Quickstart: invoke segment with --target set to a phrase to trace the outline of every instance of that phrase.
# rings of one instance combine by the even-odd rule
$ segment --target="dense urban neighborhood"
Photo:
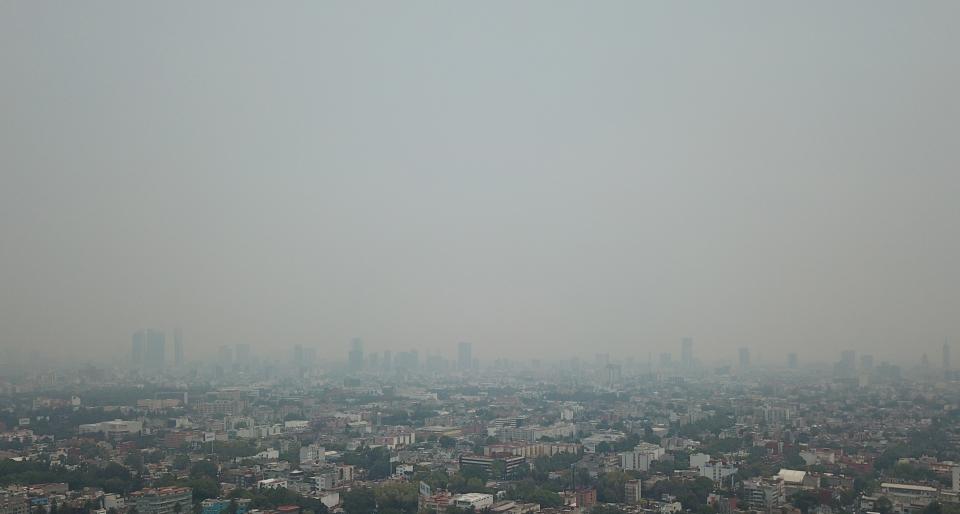
[[[362,341],[354,341],[345,360],[322,361],[310,348],[294,347],[288,360],[256,358],[245,344],[221,348],[216,362],[185,362],[179,333],[169,360],[161,333],[143,330],[134,335],[129,365],[41,371],[7,370],[0,384],[0,514],[140,514],[503,513],[632,513],[931,514],[960,513],[960,383],[949,365],[949,347],[944,344],[942,364],[932,365],[927,358],[907,370],[848,350],[835,363],[801,365],[793,353],[781,365],[751,364],[748,348],[740,349],[735,365],[709,366],[694,358],[692,339],[682,340],[679,361],[666,352],[656,361],[614,360],[608,355],[562,361],[497,359],[481,365],[468,342],[457,345],[455,359],[407,352],[364,353]]]

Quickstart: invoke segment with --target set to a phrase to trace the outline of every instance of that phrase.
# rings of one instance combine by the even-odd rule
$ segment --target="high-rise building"
[[[220,345],[218,352],[218,358],[217,360],[219,365],[225,367],[229,367],[233,365],[234,359],[233,349],[227,345]]]
[[[746,368],[750,366],[750,353],[749,348],[741,347],[738,351],[738,359],[739,367]]]
[[[234,359],[237,364],[244,366],[250,364],[250,346],[247,344],[236,344],[235,346]]]
[[[949,344],[945,341],[942,348],[942,364],[945,371],[951,371],[950,360],[950,348]]]
[[[131,363],[132,367],[139,368],[143,366],[144,362],[144,356],[146,348],[147,334],[147,330],[137,330],[132,336]]]
[[[390,371],[393,365],[392,351],[386,350],[383,355],[382,364],[382,369],[385,371]]]
[[[183,343],[183,338],[182,331],[179,327],[174,330],[174,367],[180,367],[184,364]]]
[[[459,370],[464,371],[471,369],[473,364],[472,353],[472,344],[468,342],[460,342],[458,345],[458,358],[457,362]]]
[[[144,489],[131,493],[127,501],[134,504],[137,512],[144,514],[174,514],[178,512],[186,512],[192,508],[192,489],[184,487],[166,487],[155,489]]]
[[[672,354],[667,352],[661,353],[659,358],[661,367],[670,367],[672,364]]]
[[[635,479],[625,481],[625,502],[629,505],[636,505],[640,504],[641,498],[642,481]]]
[[[165,364],[165,334],[157,330],[148,329],[140,331],[143,334],[140,339],[146,342],[143,348],[142,359],[142,364],[144,368],[152,370],[159,370],[163,368]]]
[[[349,352],[349,368],[351,372],[357,372],[362,371],[364,362],[364,356],[362,339],[354,338],[351,344],[351,349]]]
[[[865,354],[860,356],[860,368],[863,370],[872,370],[874,366],[874,360],[873,355],[869,354]]]
[[[841,367],[845,370],[852,370],[856,369],[856,351],[852,350],[846,350],[841,353],[841,358],[840,363]]]
[[[789,353],[787,357],[787,364],[788,368],[793,369],[798,369],[798,357],[796,353]]]
[[[693,339],[689,337],[682,338],[681,347],[681,364],[686,368],[692,368],[694,359],[693,354]]]

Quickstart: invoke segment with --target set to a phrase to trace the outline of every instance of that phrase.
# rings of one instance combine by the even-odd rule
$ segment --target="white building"
[[[287,488],[288,484],[286,480],[277,478],[271,478],[258,481],[257,486],[258,489],[274,489]]]
[[[648,443],[641,443],[635,447],[633,451],[620,453],[621,468],[625,470],[648,471],[651,463],[659,459],[664,454],[664,449],[660,446]]]
[[[711,460],[710,455],[702,453],[695,453],[690,455],[690,469],[700,469]]]
[[[465,493],[453,497],[451,503],[453,506],[464,509],[471,509],[478,511],[489,507],[493,505],[494,499],[493,495],[481,493]]]
[[[714,482],[718,484],[724,482],[725,478],[735,475],[739,471],[737,467],[718,461],[709,461],[700,467],[700,476],[711,479]]]
[[[318,444],[314,443],[300,448],[299,457],[301,466],[315,467],[324,463],[326,451],[324,447]]]
[[[79,425],[79,434],[103,433],[108,436],[120,436],[142,432],[142,421],[128,421],[117,419],[112,421],[106,421],[90,424],[83,424]]]

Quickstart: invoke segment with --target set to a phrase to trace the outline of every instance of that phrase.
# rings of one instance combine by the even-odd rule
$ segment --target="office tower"
[[[160,331],[147,329],[146,332],[146,345],[144,353],[143,364],[145,368],[153,370],[162,370],[165,364],[165,334]]]
[[[798,369],[798,358],[796,353],[789,353],[787,357],[787,364],[788,368],[793,369]]]
[[[622,369],[620,365],[614,364],[608,364],[606,367],[606,382],[608,386],[614,386],[620,383],[622,376]]]
[[[749,348],[741,347],[738,351],[738,357],[739,367],[745,368],[750,366],[750,353]]]
[[[182,331],[179,327],[174,330],[174,367],[180,367],[184,364],[183,345],[183,340]]]
[[[384,351],[382,363],[382,367],[384,371],[390,371],[393,365],[392,351],[388,350]]]
[[[316,363],[316,348],[310,347],[304,349],[303,356],[303,361],[302,366],[310,368],[314,367]]]
[[[248,365],[250,361],[250,346],[247,344],[236,344],[234,354],[234,360],[237,364],[242,365]]]
[[[681,364],[686,368],[693,368],[693,339],[689,337],[682,338],[681,349]]]
[[[950,364],[950,348],[949,344],[945,341],[942,348],[942,364],[945,371],[949,371],[951,369]]]
[[[641,494],[642,482],[636,478],[631,480],[627,480],[624,485],[625,491],[625,502],[629,505],[637,505],[641,503]]]
[[[144,362],[144,358],[147,342],[147,330],[137,330],[132,336],[131,365],[135,368],[139,368],[143,366]]]
[[[852,370],[856,369],[856,352],[853,350],[847,350],[842,352],[840,361],[841,367],[845,370]]]
[[[234,358],[233,351],[231,347],[227,345],[220,345],[218,353],[218,364],[224,367],[229,367],[233,365]]]
[[[293,347],[292,362],[293,365],[298,366],[302,364],[304,359],[304,350],[302,345],[298,344]]]
[[[660,365],[663,367],[668,367],[672,365],[672,353],[661,353],[659,358],[660,360]]]
[[[472,344],[468,342],[460,342],[458,345],[458,358],[457,362],[459,370],[464,371],[471,369],[473,364],[472,351]]]
[[[351,349],[349,353],[349,370],[352,372],[357,372],[362,371],[364,360],[363,345],[362,340],[358,338],[353,338],[351,345]]]
[[[874,365],[874,359],[872,355],[868,354],[865,354],[860,357],[860,368],[865,370],[869,370],[873,369]]]

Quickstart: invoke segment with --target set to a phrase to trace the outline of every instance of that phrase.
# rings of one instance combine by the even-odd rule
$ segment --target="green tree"
[[[880,496],[874,504],[874,511],[875,511],[881,514],[891,514],[893,511],[893,506],[891,500],[884,496]]]
[[[216,464],[208,460],[205,460],[194,463],[190,470],[190,478],[202,478],[206,477],[216,479],[218,475],[218,469]]]
[[[347,514],[369,514],[375,512],[377,503],[375,493],[369,488],[363,487],[349,491],[343,495],[343,508]]]

